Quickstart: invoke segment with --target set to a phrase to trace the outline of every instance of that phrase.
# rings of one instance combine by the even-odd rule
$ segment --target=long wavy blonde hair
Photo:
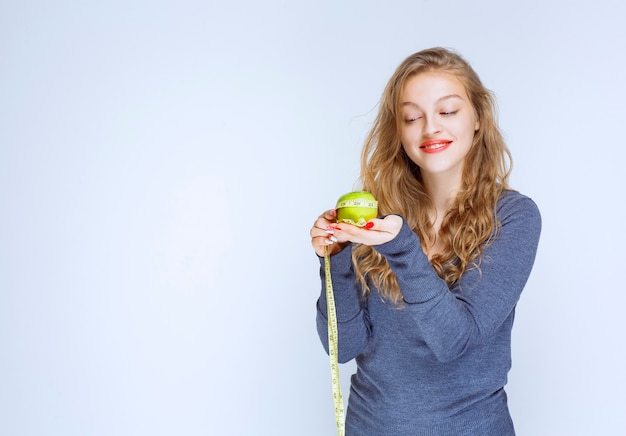
[[[451,286],[458,282],[463,273],[469,268],[479,268],[481,253],[498,229],[495,213],[495,206],[503,191],[507,189],[512,158],[497,125],[495,99],[490,90],[484,87],[476,73],[464,58],[450,49],[432,48],[415,53],[403,61],[390,79],[379,102],[379,111],[362,149],[360,182],[363,189],[372,193],[379,201],[379,215],[398,214],[404,217],[408,224],[419,237],[423,248],[431,246],[436,239],[444,248],[430,258],[430,262],[439,276]],[[480,124],[464,162],[461,187],[452,206],[445,216],[437,235],[429,216],[434,207],[425,190],[419,167],[409,159],[402,146],[400,136],[401,116],[400,107],[403,88],[409,78],[426,71],[443,72],[454,75],[463,84]],[[369,246],[356,244],[352,253],[354,267],[365,297],[369,296],[371,283],[377,288],[382,298],[402,306],[403,296],[396,278],[384,258]]]

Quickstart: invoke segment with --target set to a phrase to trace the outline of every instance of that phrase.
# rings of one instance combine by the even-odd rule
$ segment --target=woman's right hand
[[[318,217],[310,231],[311,243],[317,255],[323,258],[326,247],[328,250],[328,254],[332,255],[342,250],[348,242],[339,242],[334,233],[337,227],[336,214],[336,210],[332,209],[326,211]]]

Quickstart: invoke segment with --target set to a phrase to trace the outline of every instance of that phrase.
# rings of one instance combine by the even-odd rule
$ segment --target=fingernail
[[[370,221],[371,222],[367,222],[364,227],[367,229],[370,229],[374,227],[374,223]]]
[[[329,239],[334,242],[337,242],[338,240],[335,236],[331,236]]]
[[[326,226],[325,232],[329,234],[333,234],[334,232],[334,228],[330,226],[328,226],[327,228]]]
[[[333,244],[333,241],[329,239],[325,239],[325,243],[326,245],[330,245]]]

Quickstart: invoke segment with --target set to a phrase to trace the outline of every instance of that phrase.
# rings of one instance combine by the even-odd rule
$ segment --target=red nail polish
[[[370,221],[371,222],[367,222],[364,227],[367,229],[372,229],[370,228],[374,227],[374,223]]]

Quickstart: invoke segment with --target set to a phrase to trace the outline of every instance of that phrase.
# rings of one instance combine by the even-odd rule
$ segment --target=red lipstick
[[[420,149],[426,153],[435,153],[440,152],[448,148],[452,141],[448,140],[440,139],[436,139],[430,140],[424,142],[420,145]]]

